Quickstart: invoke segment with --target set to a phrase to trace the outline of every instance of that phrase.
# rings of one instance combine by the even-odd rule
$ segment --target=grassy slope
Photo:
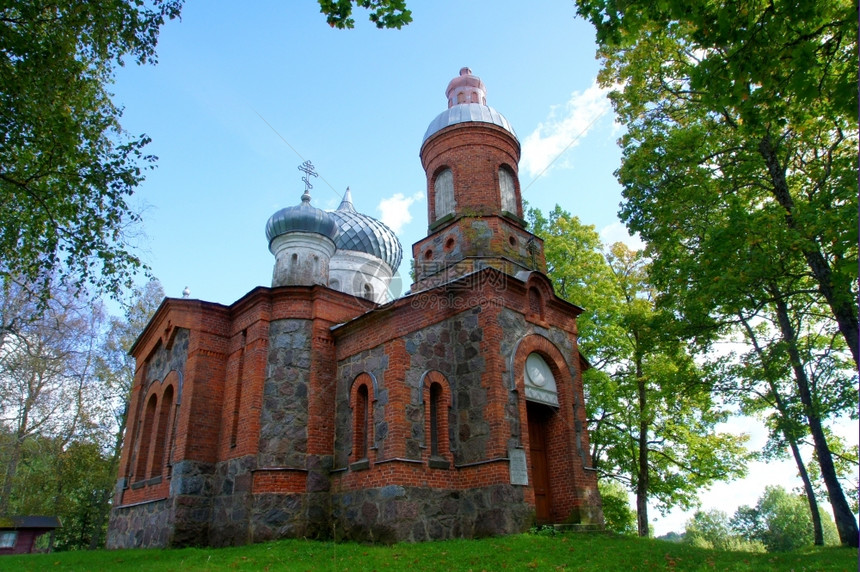
[[[827,547],[784,554],[758,554],[717,552],[664,541],[598,535],[575,534],[556,537],[525,535],[477,540],[464,540],[388,546],[375,546],[294,540],[219,549],[139,550],[76,552],[0,557],[0,570],[183,570],[351,570],[358,571],[381,570],[437,571],[454,570],[657,570],[708,570],[757,571],[774,570],[814,571],[835,570],[856,571],[858,567],[858,551],[853,549]]]

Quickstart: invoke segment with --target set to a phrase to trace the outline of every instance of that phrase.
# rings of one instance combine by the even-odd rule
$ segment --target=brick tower
[[[413,245],[413,255],[416,262],[416,289],[443,282],[489,265],[513,277],[520,271],[546,270],[542,241],[525,230],[518,174],[520,144],[507,119],[494,109],[486,105],[486,90],[482,81],[467,68],[462,68],[446,89],[449,107],[432,121],[425,134],[420,154],[427,181],[429,236]]]

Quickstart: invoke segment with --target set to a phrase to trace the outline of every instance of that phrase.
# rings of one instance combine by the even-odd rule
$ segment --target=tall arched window
[[[440,453],[439,442],[440,421],[439,417],[443,409],[441,405],[442,388],[439,383],[432,383],[430,387],[430,409],[429,413],[430,429],[430,448],[431,456],[438,457]]]
[[[437,175],[434,184],[434,194],[435,214],[436,220],[454,212],[455,206],[453,179],[453,174],[451,170],[446,168]]]
[[[515,184],[513,173],[505,166],[499,168],[498,174],[499,180],[501,199],[501,206],[502,210],[518,215]]]
[[[362,384],[357,391],[354,412],[354,451],[357,459],[366,459],[368,451],[369,393],[366,385]]]
[[[173,401],[173,386],[168,386],[163,393],[157,420],[157,426],[153,433],[153,454],[149,474],[150,478],[162,475],[165,463],[165,453],[168,449],[168,442],[170,435],[170,411]]]
[[[145,407],[143,422],[139,436],[139,447],[135,473],[136,480],[142,480],[147,478],[147,466],[152,438],[152,430],[156,414],[157,404],[157,399],[156,395],[151,395]]]
[[[448,469],[450,465],[449,420],[448,416],[450,404],[450,390],[447,379],[439,371],[429,371],[424,378],[425,435],[425,446],[429,448],[429,458],[428,463],[430,468]]]

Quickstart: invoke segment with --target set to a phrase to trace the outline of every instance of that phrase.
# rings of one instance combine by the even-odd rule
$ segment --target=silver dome
[[[266,234],[269,244],[277,237],[290,232],[299,231],[320,234],[336,241],[338,234],[338,222],[327,212],[310,205],[310,195],[306,192],[302,196],[302,201],[299,205],[283,208],[272,215],[266,223]]]
[[[500,113],[491,107],[477,103],[456,104],[439,114],[430,124],[423,138],[422,145],[434,134],[446,127],[460,123],[473,122],[490,123],[501,127],[509,132],[516,138],[516,134],[507,119]]]
[[[338,209],[329,213],[335,220],[340,231],[335,241],[336,249],[341,250],[350,250],[366,253],[382,260],[391,268],[392,272],[396,271],[400,264],[402,257],[402,246],[393,231],[383,223],[367,215],[357,212],[353,206],[349,189],[348,188]]]

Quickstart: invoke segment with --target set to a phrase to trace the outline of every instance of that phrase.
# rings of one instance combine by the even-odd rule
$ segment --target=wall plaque
[[[527,486],[528,484],[528,474],[526,454],[525,449],[509,449],[508,454],[510,461],[509,460],[510,480],[511,484]]]

